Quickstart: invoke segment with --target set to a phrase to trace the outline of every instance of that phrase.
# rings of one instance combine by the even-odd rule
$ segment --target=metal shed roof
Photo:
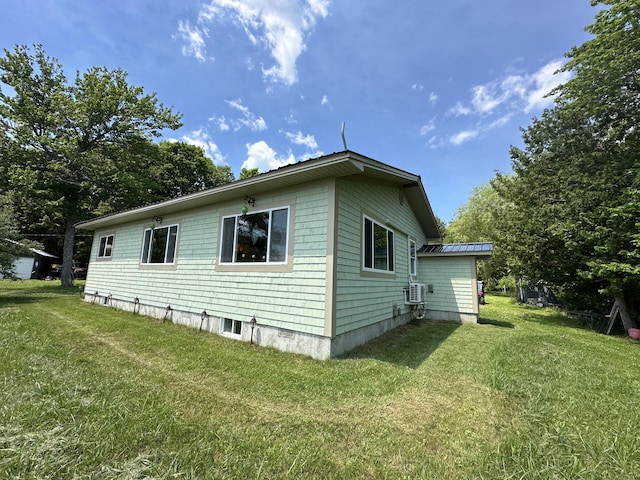
[[[490,242],[474,242],[472,243],[461,243],[443,244],[425,245],[418,250],[418,254],[422,256],[452,256],[459,255],[490,256],[493,252],[493,244]]]

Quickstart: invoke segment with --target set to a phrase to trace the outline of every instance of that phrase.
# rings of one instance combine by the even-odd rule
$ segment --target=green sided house
[[[337,356],[417,317],[477,323],[479,310],[476,283],[476,258],[491,255],[491,244],[444,245],[420,177],[350,151],[344,151],[288,166],[208,190],[79,223],[76,228],[95,232],[85,289],[85,300],[150,316],[266,346],[323,359]]]

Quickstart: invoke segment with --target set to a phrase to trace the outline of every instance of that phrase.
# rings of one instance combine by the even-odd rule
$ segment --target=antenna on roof
[[[345,123],[343,120],[342,125],[341,132],[342,140],[344,151],[346,151],[348,150],[344,132],[345,128]]]

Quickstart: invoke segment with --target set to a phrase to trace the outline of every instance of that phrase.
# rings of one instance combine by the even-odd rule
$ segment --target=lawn
[[[518,305],[508,298],[489,296],[481,309],[482,325],[463,325],[434,320],[408,324],[342,358],[322,362],[253,345],[80,301],[79,288],[64,289],[52,283],[0,281],[0,479],[201,479],[426,479],[435,478],[548,479],[552,478],[617,479],[640,478],[640,344],[628,338],[605,336],[580,328],[558,311]]]

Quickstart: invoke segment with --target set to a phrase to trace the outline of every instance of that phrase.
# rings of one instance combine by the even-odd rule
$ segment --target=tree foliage
[[[454,218],[447,227],[445,240],[450,243],[479,242],[492,242],[494,246],[494,252],[491,259],[481,261],[478,266],[479,277],[490,285],[495,285],[504,277],[510,274],[514,261],[507,256],[508,249],[503,248],[504,240],[509,238],[505,231],[507,217],[513,214],[512,210],[500,196],[490,183],[486,183],[478,187],[474,188],[467,202],[458,209]]]
[[[62,284],[72,284],[74,224],[97,213],[107,205],[111,209],[129,205],[142,192],[147,181],[143,163],[138,162],[152,150],[149,139],[159,136],[163,129],[177,129],[180,125],[180,116],[158,102],[154,94],[145,94],[143,88],[129,85],[125,71],[95,67],[77,74],[73,83],[68,83],[60,64],[56,59],[47,56],[41,45],[35,45],[32,52],[27,46],[17,46],[13,52],[5,49],[5,56],[0,59],[0,138],[2,168],[7,174],[9,188],[15,191],[21,201],[19,215],[23,220],[59,228],[64,232]]]
[[[596,16],[595,23],[587,28],[594,38],[568,52],[569,60],[563,69],[573,74],[571,80],[556,88],[556,104],[523,131],[524,149],[512,148],[511,153],[514,176],[498,175],[493,184],[504,200],[513,204],[519,215],[511,219],[510,232],[517,232],[520,241],[510,243],[511,254],[521,260],[522,273],[534,278],[542,278],[562,288],[565,298],[582,308],[604,309],[604,302],[614,296],[623,305],[629,303],[636,311],[640,288],[640,163],[638,157],[640,142],[640,73],[640,0],[605,0],[591,4],[605,6]]]

